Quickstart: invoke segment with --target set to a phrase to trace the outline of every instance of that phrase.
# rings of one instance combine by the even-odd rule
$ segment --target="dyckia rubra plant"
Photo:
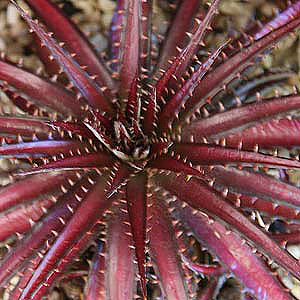
[[[101,57],[75,25],[49,0],[26,0],[39,22],[12,1],[32,32],[37,52],[49,76],[38,75],[22,68],[2,55],[0,63],[1,89],[18,109],[14,114],[1,113],[0,122],[1,141],[0,158],[16,159],[21,167],[9,173],[12,182],[0,190],[0,239],[9,246],[0,264],[0,283],[6,289],[14,278],[15,286],[8,291],[10,299],[41,299],[63,280],[83,275],[87,280],[83,298],[91,300],[103,299],[126,300],[138,298],[152,299],[155,287],[162,289],[156,299],[182,300],[193,299],[207,300],[216,297],[226,278],[235,277],[242,286],[241,297],[245,299],[292,299],[290,295],[270,266],[270,260],[300,280],[300,263],[286,251],[285,245],[300,242],[299,231],[300,190],[290,182],[287,170],[300,170],[300,162],[293,156],[300,144],[300,122],[296,114],[300,109],[300,96],[296,92],[282,96],[278,93],[263,95],[272,86],[280,85],[289,72],[277,71],[249,76],[249,69],[282,38],[295,31],[300,24],[300,1],[291,2],[272,20],[253,24],[237,38],[230,37],[217,47],[206,50],[204,39],[218,13],[219,0],[203,6],[199,0],[184,0],[176,2],[176,13],[162,42],[152,28],[152,0],[118,0],[109,35],[110,45],[106,57]],[[91,256],[89,268],[73,264],[88,249]],[[280,234],[271,230],[279,221],[284,225]],[[203,261],[204,247],[210,254],[209,260]],[[281,149],[285,150],[285,157],[280,157]]]

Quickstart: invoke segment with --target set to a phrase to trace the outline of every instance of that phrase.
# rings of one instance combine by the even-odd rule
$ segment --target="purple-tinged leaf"
[[[31,221],[35,222],[39,219],[45,214],[45,210],[49,209],[54,204],[51,199],[45,198],[47,199],[39,199],[30,204],[17,207],[10,211],[2,213],[0,216],[0,224],[1,228],[0,235],[0,241],[5,241],[5,239],[17,233],[21,234],[25,232],[30,230],[32,225]]]
[[[44,120],[34,119],[21,117],[4,116],[0,116],[0,129],[1,135],[10,135],[15,136],[20,135],[23,137],[28,137],[32,138],[33,135],[36,135],[41,138],[48,138],[49,134],[51,130]]]
[[[50,272],[50,274],[45,280],[37,289],[34,294],[30,299],[41,299],[49,292],[49,287],[53,285],[58,276],[62,275],[62,273],[66,271],[68,266],[70,266],[73,261],[85,250],[90,246],[93,239],[95,239],[97,232],[99,231],[98,224],[94,226],[82,236],[79,237],[75,245],[70,249],[66,253],[60,261],[54,271]],[[19,298],[26,300],[22,296]],[[23,288],[26,289],[26,287]]]
[[[270,21],[266,24],[263,27],[259,32],[254,35],[254,39],[256,40],[260,39],[265,36],[271,32],[275,29],[285,25],[288,21],[292,21],[295,18],[299,17],[300,6],[300,2],[296,1],[295,3],[290,6],[284,11],[281,13],[277,15],[277,17]]]
[[[138,81],[137,74],[133,79],[128,96],[128,101],[126,106],[126,110],[125,114],[130,121],[131,119],[131,122],[133,129],[135,135],[138,136],[141,132],[141,130],[139,126],[140,120],[140,115],[141,103],[140,96],[138,93]]]
[[[226,145],[226,139],[238,131],[247,146],[244,130],[263,124],[255,138],[266,132],[265,144],[278,142],[284,149],[296,145],[297,126],[290,120],[274,131],[273,119],[300,111],[300,98],[296,94],[282,97],[277,95],[276,87],[292,73],[275,71],[249,77],[241,72],[256,62],[280,40],[300,24],[300,0],[285,5],[288,9],[265,26],[255,25],[229,44],[220,48],[212,55],[206,50],[201,51],[220,0],[212,0],[206,15],[199,0],[171,1],[170,7],[178,7],[172,26],[167,29],[165,43],[152,27],[152,0],[117,0],[116,11],[111,28],[111,51],[106,58],[113,75],[98,60],[98,56],[76,26],[64,16],[53,0],[25,0],[45,25],[40,25],[18,8],[30,26],[35,39],[40,38],[38,52],[48,71],[58,74],[47,81],[22,69],[22,62],[13,65],[1,55],[3,71],[0,89],[9,96],[16,107],[0,110],[3,116],[8,109],[14,116],[19,108],[37,119],[31,120],[24,117],[0,117],[0,156],[26,159],[10,160],[6,170],[0,174],[20,181],[2,189],[0,195],[0,225],[6,226],[0,233],[0,239],[8,238],[7,252],[0,265],[0,282],[11,299],[38,300],[47,297],[54,284],[59,288],[74,275],[87,277],[87,263],[73,264],[86,250],[95,254],[91,263],[85,299],[125,299],[142,297],[147,298],[146,292],[161,282],[161,293],[157,297],[173,300],[190,299],[210,300],[219,296],[220,287],[228,275],[239,277],[244,285],[260,299],[267,298],[286,300],[289,296],[254,252],[280,265],[287,271],[300,278],[300,264],[287,253],[281,240],[270,237],[269,226],[275,215],[285,222],[284,233],[300,232],[299,192],[297,187],[287,184],[295,181],[285,169],[298,168],[300,162],[260,153],[255,143],[252,153],[244,150],[241,140],[233,142],[233,147]],[[205,219],[192,225],[204,236],[196,243],[185,223],[196,217],[200,210]],[[220,252],[220,263],[218,267],[202,265],[202,253],[207,261],[204,246],[206,241],[213,261]],[[215,277],[203,292],[199,273]],[[268,176],[268,168],[259,169],[260,165],[279,167],[276,173],[280,180]],[[50,173],[54,170],[69,170],[61,180]],[[237,164],[237,170],[221,167],[213,164]],[[46,184],[37,176],[25,176],[44,172]],[[264,99],[270,90],[278,98]],[[196,255],[197,263],[189,262],[186,258]],[[195,209],[185,216],[189,204]],[[20,280],[14,287],[10,287],[16,277]],[[241,291],[245,299],[255,298]],[[67,269],[80,268],[71,275]],[[297,149],[287,149],[292,156]],[[26,184],[37,189],[31,192]],[[169,192],[180,198],[170,197]],[[226,225],[234,232],[226,231]],[[101,244],[103,249],[94,249]],[[18,7],[15,0],[10,1]]]
[[[36,22],[23,10],[13,1],[12,1],[15,5],[24,19],[28,24],[33,32],[38,35],[38,36],[44,44],[51,52],[53,56],[62,67],[69,78],[73,83],[79,90],[83,96],[87,101],[93,108],[97,109],[97,108],[109,114],[113,114],[113,110],[112,105],[103,95],[103,93],[100,88],[80,67],[74,60],[74,59],[65,52],[50,35],[46,33],[40,25]]]
[[[180,53],[171,64],[159,79],[155,85],[155,90],[157,99],[160,100],[162,94],[168,83],[170,79],[174,76],[179,78],[183,72],[189,64],[193,55],[199,44],[202,41],[204,33],[207,29],[215,13],[216,13],[219,0],[214,0],[213,3],[209,9],[209,11],[203,21],[201,22],[196,31],[192,36],[188,44]],[[202,66],[194,73],[192,77],[181,90],[180,94],[184,99],[184,94],[194,89],[192,86],[196,84],[194,83],[198,77],[201,79],[208,70],[218,56],[225,45],[224,44],[208,59],[206,63]],[[185,8],[185,5],[182,6]],[[175,100],[171,100],[172,102]]]
[[[34,49],[36,54],[45,67],[45,72],[46,72],[48,76],[53,78],[57,77],[58,78],[54,80],[57,82],[63,82],[63,84],[66,80],[66,78],[60,78],[61,69],[59,63],[52,58],[51,51],[47,48],[46,48],[35,33],[33,33],[33,39]]]
[[[183,260],[185,264],[186,265],[194,272],[205,276],[212,277],[219,277],[222,275],[224,275],[225,271],[223,267],[219,265],[211,265],[201,264],[195,263],[188,259],[185,256]]]
[[[6,145],[0,146],[0,157],[14,157],[18,158],[27,157],[43,157],[56,155],[61,154],[65,154],[69,155],[72,153],[76,153],[78,150],[81,151],[88,147],[88,146],[78,141],[64,141],[50,140],[48,141],[38,141]]]
[[[206,15],[203,19],[203,20],[199,22],[198,26],[195,32],[191,35],[190,40],[188,44],[185,48],[186,49],[186,53],[184,56],[183,60],[179,66],[174,73],[174,75],[178,78],[179,78],[183,75],[193,58],[193,57],[198,49],[199,45],[204,41],[204,36],[211,26],[212,21],[214,17],[218,12],[218,6],[220,2],[220,0],[212,0],[210,6]]]
[[[110,46],[109,49],[110,67],[115,73],[115,74],[119,74],[120,70],[120,63],[121,51],[122,47],[121,46],[123,42],[122,37],[123,25],[125,21],[125,10],[126,0],[117,0],[115,9],[111,24],[110,23],[109,38],[109,42]]]
[[[12,91],[5,85],[1,85],[0,83],[0,87],[1,91],[5,93],[6,95],[15,106],[32,116],[50,117],[49,116],[49,112],[47,112],[47,107],[41,108],[36,105],[31,101],[21,96],[16,91]]]
[[[52,173],[32,176],[20,181],[14,183],[8,186],[1,189],[0,198],[0,211],[6,210],[12,207],[38,197],[42,194],[45,195],[53,190],[63,184],[72,173]]]
[[[217,217],[228,224],[239,233],[255,244],[257,248],[261,249],[263,252],[296,277],[300,279],[300,265],[297,260],[296,260],[282,249],[261,230],[255,225],[245,216],[239,212],[222,198],[220,194],[216,192],[205,183],[197,178],[193,177],[188,180],[183,176],[167,175],[169,176],[160,176],[155,180],[157,184],[163,187],[171,193],[177,196],[181,200],[187,203],[197,210],[202,210],[215,217]]]
[[[98,123],[100,122],[93,122],[89,123],[83,122],[83,126],[84,124],[90,131],[101,143],[103,145],[108,149],[113,152],[116,148],[116,142],[119,142],[117,141],[115,142],[112,137],[107,134],[105,129]]]
[[[84,113],[80,107],[79,103],[75,96],[66,90],[40,77],[22,69],[17,67],[10,63],[5,62],[1,60],[0,63],[0,79],[6,81],[8,85],[12,86],[23,93],[32,98],[35,102],[50,108],[63,114],[69,116],[70,114],[78,117],[82,117],[83,112]]]
[[[184,280],[183,272],[177,244],[171,221],[171,217],[165,204],[162,197],[152,194],[149,198],[147,213],[148,213],[147,224],[147,236],[149,240],[149,246],[150,254],[156,268],[161,284],[164,296],[168,300],[188,300],[188,295]]]
[[[300,242],[300,233],[299,231],[297,232],[285,233],[281,233],[271,234],[270,237],[276,241],[284,246],[288,245],[286,244],[293,245],[298,245]]]
[[[85,126],[81,123],[56,121],[49,121],[44,123],[48,124],[46,125],[48,126],[54,130],[60,129],[64,131],[69,132],[73,134],[81,136],[86,138],[89,139],[94,137],[93,133]]]
[[[163,132],[167,131],[171,124],[178,114],[180,110],[184,105],[187,98],[192,95],[193,91],[202,79],[204,75],[208,72],[211,67],[220,54],[223,49],[227,44],[227,42],[219,47],[212,55],[210,55],[206,61],[198,67],[198,68],[183,85],[168,101],[163,107],[159,115],[158,120],[159,129]],[[170,70],[167,70],[166,74]],[[183,53],[186,49],[182,51]]]
[[[265,198],[266,199],[275,199],[283,204],[287,204],[292,205],[296,207],[300,207],[300,190],[296,187],[278,180],[269,176],[264,175],[256,173],[249,172],[228,167],[227,168],[219,166],[215,166],[207,172],[207,176],[211,177],[213,179],[218,183],[234,191],[247,195]]]
[[[58,264],[66,253],[74,246],[76,246],[76,241],[82,237],[84,233],[88,232],[94,227],[96,223],[100,221],[104,212],[112,203],[104,195],[104,190],[106,183],[106,179],[103,175],[95,185],[95,187],[89,192],[84,200],[80,204],[80,205],[74,213],[70,220],[66,223],[65,227],[47,253],[33,274],[22,294],[19,300],[24,300],[34,296],[48,276],[54,266]]]
[[[140,60],[141,72],[142,74],[147,76],[147,75],[151,68],[151,55],[147,55],[151,52],[152,30],[152,11],[153,5],[152,0],[147,0],[149,1],[142,1],[141,4],[141,15],[140,20],[141,18],[140,25],[141,34],[140,45]]]
[[[147,195],[146,197],[147,189],[147,180],[146,175],[142,173],[130,179],[127,184],[126,192],[127,208],[129,215],[129,219],[133,238],[133,242],[135,247],[135,251],[137,259],[140,278],[143,293],[146,298],[146,286],[145,263],[145,250],[146,228],[146,221],[147,217],[146,215],[147,201],[146,203]]]
[[[184,222],[194,233],[199,241],[204,242],[208,247],[214,253],[222,260],[223,264],[241,280],[246,287],[260,299],[271,299],[290,300],[290,295],[282,287],[280,283],[274,277],[266,267],[264,263],[252,252],[250,247],[235,233],[229,230],[216,220],[212,220],[206,215],[200,212],[195,213],[191,208],[187,207],[183,208],[178,208],[179,212]]]
[[[109,198],[118,191],[120,187],[126,184],[128,180],[130,175],[130,171],[127,165],[117,162],[116,162],[110,170],[109,180],[107,182],[107,188],[105,191],[105,195],[108,199]]]
[[[91,185],[86,177],[85,179],[79,180],[75,187],[70,189],[51,210],[38,224],[38,226],[35,226],[29,235],[25,236],[19,244],[5,257],[0,266],[0,276],[1,282],[6,282],[10,277],[14,269],[19,269],[30,257],[33,253],[32,250],[38,251],[41,246],[47,241],[50,243],[64,227],[65,224],[71,217],[80,204],[80,201],[85,194],[83,191],[82,187],[91,186]],[[32,185],[30,187],[32,190]]]
[[[182,1],[170,28],[170,31],[164,41],[163,47],[160,56],[159,62],[156,68],[158,72],[161,69],[166,69],[169,65],[168,60],[174,56],[177,56],[177,52],[176,47],[180,47],[181,48],[185,46],[186,34],[191,28],[193,19],[195,12],[202,18],[200,19],[204,18],[204,12],[200,10],[199,0],[191,0],[189,1]],[[201,22],[197,18],[197,22]]]
[[[133,261],[135,257],[134,254],[134,249],[132,249],[133,244],[133,240],[130,229],[128,215],[122,211],[122,206],[119,212],[114,216],[116,217],[109,222],[107,236],[107,249],[105,253],[106,257],[106,268],[105,272],[106,282],[105,290],[108,298],[112,300],[124,300],[133,299],[136,286],[136,281],[135,277],[136,271],[136,267]],[[115,284],[117,280],[118,285]]]
[[[91,153],[80,155],[76,155],[55,161],[50,162],[44,165],[34,168],[29,171],[19,173],[15,174],[19,176],[25,175],[58,170],[67,170],[87,168],[97,168],[110,167],[113,162],[113,158],[106,153],[102,152],[95,153]]]
[[[156,98],[160,101],[162,95],[174,73],[179,67],[183,60],[185,59],[188,52],[188,48],[184,48],[180,53],[180,55],[176,57],[172,63],[169,67],[161,76],[156,82],[154,87],[151,91],[151,99],[156,99]]]
[[[174,158],[168,155],[162,155],[148,162],[147,167],[156,169],[161,170],[166,170],[179,173],[183,173],[187,175],[201,176],[204,174],[203,173],[192,167],[188,164],[181,160],[176,158]]]
[[[75,60],[81,65],[87,67],[87,71],[92,75],[96,75],[96,82],[102,87],[107,87],[112,90],[114,87],[114,83],[108,71],[97,54],[90,43],[72,22],[64,16],[60,9],[52,4],[49,0],[26,0],[26,2],[42,20],[50,30],[54,32],[56,36],[60,41],[64,42],[69,53],[76,53]]]
[[[108,118],[102,113],[98,110],[92,110],[91,112],[94,117],[95,115],[96,120],[99,122],[101,127],[104,127],[107,132],[111,132],[113,126],[112,121],[112,120]]]
[[[190,136],[193,136],[195,141],[204,137],[219,138],[241,130],[251,126],[255,125],[259,122],[267,121],[267,120],[276,116],[285,114],[292,111],[300,109],[300,97],[296,95],[292,95],[288,96],[284,96],[279,98],[270,98],[265,100],[229,110],[215,115],[214,116],[196,121],[185,127],[183,131],[184,140],[188,140]]]
[[[20,296],[23,290],[27,283],[30,279],[32,275],[32,269],[33,271],[37,267],[41,260],[41,256],[37,255],[29,261],[20,273],[21,275],[19,281],[12,292],[11,291],[9,300],[15,299],[19,299]]]
[[[259,198],[255,196],[251,196],[239,195],[229,193],[225,198],[230,201],[233,205],[242,209],[250,209],[254,211],[259,211],[261,214],[274,217],[280,217],[284,219],[291,220],[300,220],[300,215],[298,210],[283,203],[284,202],[279,203],[275,198],[275,200],[270,197],[267,200]]]
[[[122,30],[123,39],[123,48],[121,53],[120,62],[120,87],[119,91],[121,97],[126,97],[131,87],[135,77],[139,72],[139,62],[140,40],[140,25],[140,7],[141,1],[135,0],[126,0],[125,7],[124,18],[124,22]]]
[[[105,282],[105,270],[106,266],[105,263],[105,259],[106,247],[104,242],[102,243],[98,242],[96,246],[96,250],[93,257],[89,274],[86,288],[85,289],[85,299],[88,300],[100,299],[106,296]]]
[[[260,39],[253,41],[249,46],[242,49],[235,55],[227,60],[204,78],[196,88],[192,97],[187,101],[186,112],[191,113],[196,109],[203,105],[208,97],[212,97],[219,92],[222,87],[228,83],[249,66],[252,64],[254,58],[273,45],[287,34],[295,29],[300,23],[300,13],[299,0],[294,6],[295,10],[293,16],[294,17],[286,18],[284,23],[278,24],[283,26],[278,27],[274,27],[272,31]],[[200,103],[198,99],[202,99]],[[276,18],[280,18],[280,16]]]
[[[184,281],[186,284],[186,288],[189,298],[194,299],[196,296],[198,288],[197,283],[193,280],[195,272],[191,270],[193,269],[188,267],[188,261],[195,258],[192,254],[197,254],[190,250],[194,247],[191,244],[191,239],[186,235],[186,231],[182,223],[178,217],[172,213],[172,207],[170,207],[170,200],[167,200],[168,204],[168,209],[170,213],[171,211],[172,217],[172,224],[174,231],[174,235],[175,235],[178,248],[178,251],[180,254],[182,262],[181,264],[184,275]],[[197,259],[201,257],[197,255]],[[163,199],[160,200],[164,201]]]
[[[245,149],[252,149],[257,145],[260,147],[267,148],[279,146],[288,148],[300,145],[299,137],[300,135],[300,121],[296,119],[281,119],[279,120],[272,120],[268,122],[261,124],[257,126],[248,128],[240,132],[230,135],[225,138],[225,144],[230,147],[236,147],[241,146]]]
[[[156,141],[151,144],[151,152],[154,158],[155,157],[156,157],[163,154],[168,152],[168,149],[173,143],[169,141],[165,140],[160,140],[162,141]]]
[[[265,71],[261,74],[248,78],[246,74],[241,75],[241,81],[233,82],[232,92],[233,94],[231,96],[231,88],[229,94],[230,95],[225,96],[225,100],[221,100],[226,110],[226,107],[231,107],[238,106],[245,102],[248,103],[257,100],[257,92],[263,97],[273,91],[278,87],[281,86],[294,76],[295,74],[292,72],[284,70],[270,69],[272,70]],[[217,111],[220,112],[220,107],[218,107]]]
[[[172,150],[181,155],[188,158],[193,164],[206,165],[230,164],[255,165],[270,166],[280,168],[298,169],[300,166],[300,162],[296,160],[287,159],[258,153],[233,149],[217,146],[212,145],[187,143],[183,144],[178,143],[173,145]]]
[[[155,128],[157,120],[158,105],[157,104],[157,92],[156,88],[152,87],[150,88],[151,92],[149,92],[149,95],[145,104],[145,109],[143,113],[143,118],[142,122],[143,126],[143,130],[146,134],[150,136],[153,135]]]

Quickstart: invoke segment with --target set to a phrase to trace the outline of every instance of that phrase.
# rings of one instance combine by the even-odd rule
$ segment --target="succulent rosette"
[[[32,32],[36,51],[45,68],[47,76],[25,69],[2,55],[0,61],[0,87],[16,108],[15,113],[1,113],[0,120],[1,141],[0,158],[16,159],[18,168],[7,173],[11,182],[0,190],[0,240],[11,246],[0,263],[0,284],[7,288],[13,277],[18,279],[9,293],[9,299],[41,299],[64,278],[83,275],[87,280],[83,298],[90,300],[104,299],[125,300],[139,298],[152,299],[154,286],[160,286],[159,299],[178,300],[199,299],[206,300],[215,298],[227,277],[236,277],[244,288],[241,293],[244,299],[293,299],[268,264],[273,262],[300,280],[300,263],[285,250],[286,244],[299,242],[299,223],[300,191],[290,180],[287,171],[300,169],[300,163],[295,154],[300,144],[300,123],[297,113],[300,109],[300,96],[297,91],[283,96],[277,93],[276,87],[291,76],[289,71],[266,71],[258,75],[249,75],[249,70],[282,39],[295,31],[300,24],[300,1],[291,2],[271,20],[253,23],[238,37],[228,36],[221,45],[206,49],[205,39],[218,13],[219,0],[203,6],[199,0],[181,0],[174,4],[175,14],[162,41],[152,25],[153,5],[152,0],[118,0],[109,32],[109,48],[105,57],[101,56],[72,21],[51,0],[25,0],[37,19],[33,18],[14,1],[12,1]],[[72,269],[73,262],[88,249],[92,255],[89,268]],[[269,230],[280,219],[284,228],[279,234]],[[201,256],[205,247],[211,255],[205,264]],[[273,97],[269,92],[270,88],[275,91]],[[207,284],[200,280],[203,275]],[[280,155],[284,148],[286,156]]]

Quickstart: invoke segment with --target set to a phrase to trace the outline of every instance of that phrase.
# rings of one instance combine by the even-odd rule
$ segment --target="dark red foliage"
[[[24,0],[43,24],[33,19],[12,0],[34,35],[36,50],[49,76],[59,74],[57,82],[28,71],[2,56],[0,62],[0,88],[24,114],[0,114],[1,141],[0,158],[18,159],[21,168],[8,174],[13,182],[2,188],[0,195],[0,240],[12,246],[0,263],[0,283],[6,289],[14,276],[19,277],[15,287],[9,290],[10,299],[40,300],[64,280],[78,276],[87,276],[84,299],[130,300],[139,296],[149,300],[158,282],[161,290],[160,299],[177,300],[199,299],[206,300],[216,297],[225,278],[235,276],[245,288],[242,292],[244,299],[285,300],[292,298],[267,262],[274,261],[286,271],[300,280],[300,263],[285,250],[286,243],[299,243],[299,222],[300,190],[290,182],[286,170],[300,170],[300,162],[292,157],[300,145],[300,126],[297,114],[300,110],[300,95],[296,93],[268,98],[262,96],[266,89],[278,85],[291,75],[286,71],[269,71],[260,75],[250,75],[248,68],[253,65],[280,40],[300,26],[300,1],[295,1],[268,23],[253,26],[237,38],[230,38],[210,52],[205,50],[204,39],[218,13],[219,0],[212,0],[210,6],[201,6],[198,0],[181,0],[163,42],[158,42],[152,23],[152,0],[118,0],[110,31],[110,48],[105,59],[101,58],[84,35],[50,0]],[[73,269],[74,261],[88,249],[92,255],[90,267]],[[275,219],[286,225],[279,234],[268,229]],[[207,262],[201,258],[205,247],[211,255]],[[280,149],[285,149],[286,157],[279,157]],[[158,57],[151,55],[159,49]]]

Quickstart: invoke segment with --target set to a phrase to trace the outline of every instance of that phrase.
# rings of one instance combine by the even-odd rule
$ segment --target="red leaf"
[[[127,185],[126,194],[127,206],[133,239],[137,259],[140,278],[143,293],[146,298],[146,288],[145,265],[145,249],[146,227],[146,210],[147,206],[146,199],[146,190],[147,180],[145,174],[141,174],[134,177],[130,179]]]

